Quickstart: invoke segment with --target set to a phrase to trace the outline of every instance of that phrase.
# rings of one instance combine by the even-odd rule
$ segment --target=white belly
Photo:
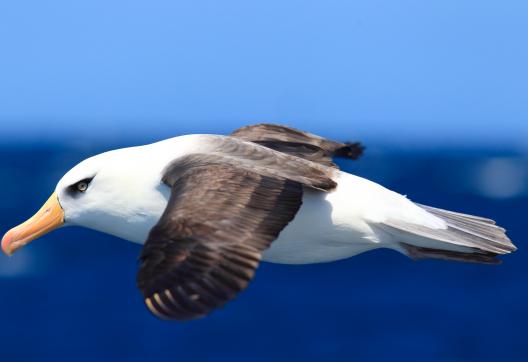
[[[364,195],[360,195],[358,190],[354,190],[350,177],[356,177],[342,172],[337,180],[338,184],[337,190],[327,193],[309,189],[304,190],[303,204],[294,219],[281,233],[278,239],[273,242],[270,248],[263,253],[263,260],[268,262],[290,264],[300,264],[326,262],[347,258],[380,246],[377,240],[372,240],[373,231],[364,220],[361,200]]]

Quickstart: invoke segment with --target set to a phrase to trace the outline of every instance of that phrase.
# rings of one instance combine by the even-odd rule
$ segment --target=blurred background
[[[414,262],[391,251],[374,251],[337,263],[302,266],[262,264],[253,283],[234,301],[205,319],[184,323],[161,322],[149,314],[134,283],[140,246],[92,231],[75,228],[61,229],[28,246],[11,258],[0,256],[0,348],[2,361],[148,361],[152,360],[309,361],[334,360],[377,361],[525,361],[528,314],[526,282],[528,254],[524,246],[528,188],[528,5],[527,1],[449,0],[424,2],[416,0],[241,1],[93,0],[89,2],[19,0],[0,4],[0,234],[30,216],[52,192],[58,179],[80,160],[106,150],[146,143],[186,133],[228,133],[243,125],[262,122],[281,123],[340,140],[363,141],[367,147],[365,158],[338,163],[344,170],[374,180],[421,203],[490,217],[506,228],[519,250],[497,267],[437,261]]]

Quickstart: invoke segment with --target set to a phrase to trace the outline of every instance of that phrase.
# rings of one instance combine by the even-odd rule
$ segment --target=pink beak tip
[[[12,254],[10,246],[12,238],[11,233],[9,232],[7,232],[2,239],[1,244],[2,251],[8,256],[11,256]]]

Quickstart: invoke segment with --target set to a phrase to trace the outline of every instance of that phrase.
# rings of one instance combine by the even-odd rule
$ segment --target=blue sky
[[[412,1],[408,0],[312,1],[172,0],[128,1],[35,1],[19,0],[0,2],[0,142],[19,142],[41,138],[73,137],[82,138],[168,137],[183,132],[224,132],[244,124],[266,121],[284,123],[331,136],[361,137],[372,140],[423,143],[528,143],[528,2],[519,0],[494,1],[472,0]]]

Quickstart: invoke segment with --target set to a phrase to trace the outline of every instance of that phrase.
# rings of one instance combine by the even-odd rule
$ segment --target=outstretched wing
[[[259,263],[261,254],[295,216],[302,202],[302,186],[304,182],[281,176],[280,170],[274,174],[250,169],[247,164],[237,164],[232,158],[207,154],[192,154],[176,161],[167,168],[163,181],[172,188],[171,196],[165,211],[157,224],[152,229],[140,256],[141,264],[137,280],[138,285],[151,312],[161,318],[182,320],[201,317],[232,299],[249,284]],[[336,184],[328,181],[321,182],[322,176],[314,173],[312,188],[332,187]]]
[[[340,157],[352,159],[357,159],[362,155],[364,148],[359,142],[349,143],[343,143],[325,139],[319,136],[292,128],[284,126],[271,124],[258,124],[240,128],[234,131],[231,136],[259,144],[275,150],[322,164],[333,167],[337,167],[332,161],[332,157]]]

